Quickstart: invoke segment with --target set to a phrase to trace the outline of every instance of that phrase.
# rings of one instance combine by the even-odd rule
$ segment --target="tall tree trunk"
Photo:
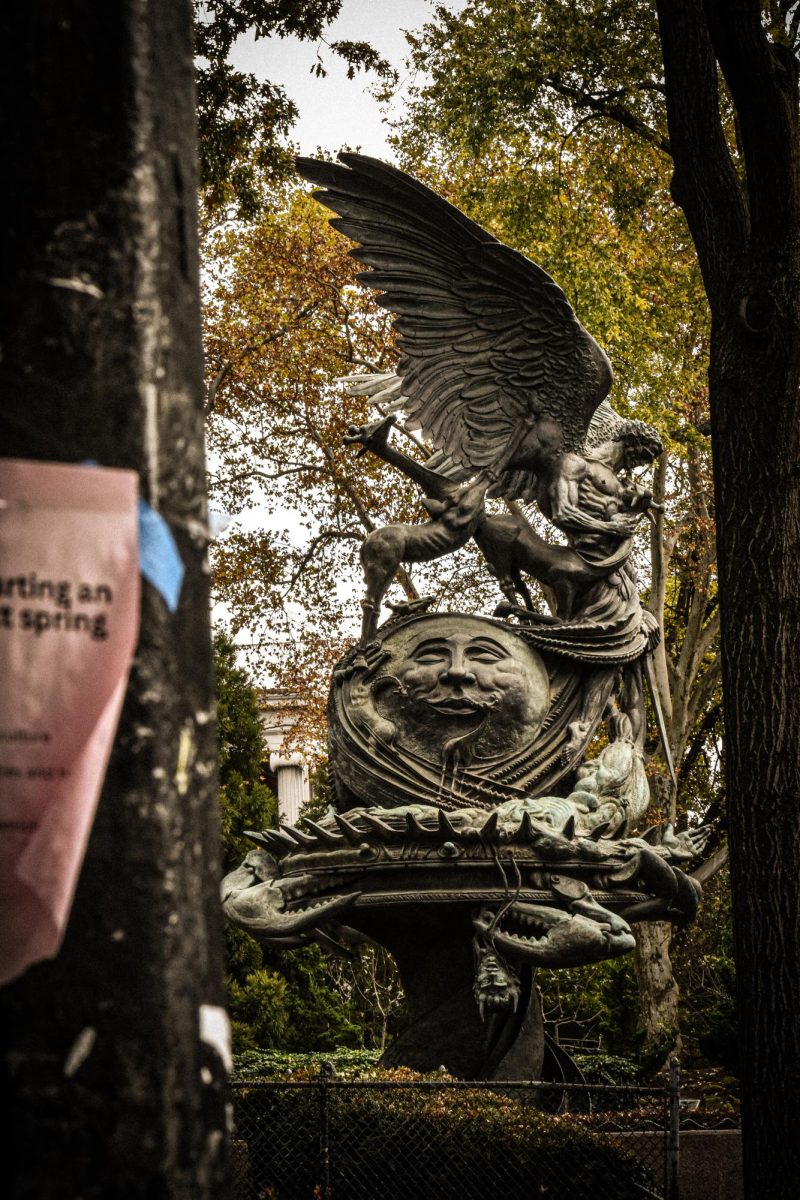
[[[218,907],[217,792],[205,537],[206,522],[196,220],[196,187],[191,15],[185,0],[64,1],[5,6],[1,17],[4,188],[9,222],[2,235],[0,314],[0,446],[10,456],[133,468],[140,472],[142,496],[170,523],[186,571],[178,610],[171,615],[158,591],[143,582],[140,638],[116,741],[62,951],[0,991],[7,1146],[3,1175],[19,1200],[206,1199],[220,1194],[225,1133],[221,914]]]
[[[800,1102],[800,1028],[796,1012],[800,986],[800,908],[797,903],[800,851],[800,462],[800,129],[798,118],[798,66],[790,52],[768,40],[758,0],[658,0],[669,122],[675,160],[674,195],[685,211],[696,246],[712,312],[710,385],[722,626],[722,648],[730,854],[740,1020],[745,1178],[747,1200],[788,1200],[797,1193],[793,1125]],[[718,108],[717,67],[723,72],[735,110],[746,179],[741,183],[725,139]]]
[[[645,1052],[662,1049],[665,1061],[672,1052],[680,1049],[678,1009],[680,990],[674,975],[670,955],[673,927],[670,922],[654,921],[634,925],[635,946],[633,956],[634,968],[637,984],[638,1022],[639,1031],[643,1038]],[[659,772],[651,778],[652,801],[650,815],[662,823],[674,822],[676,798],[671,781],[666,775]]]
[[[795,1112],[800,1106],[800,1025],[796,1019],[800,989],[800,908],[797,897],[800,862],[800,601],[800,470],[800,394],[800,316],[796,284],[785,298],[788,318],[769,338],[756,339],[735,328],[736,318],[716,322],[711,376],[722,621],[730,857],[738,988],[748,1197],[788,1198],[795,1193],[794,1167],[782,1150],[792,1145]]]

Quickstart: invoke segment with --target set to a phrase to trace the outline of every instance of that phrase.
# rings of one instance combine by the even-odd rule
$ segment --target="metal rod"
[[[648,653],[643,657],[644,674],[650,693],[656,725],[665,761],[672,784],[677,793],[678,787],[678,782],[670,748],[665,720],[658,691],[653,662],[652,654]]]
[[[680,1065],[677,1056],[671,1056],[669,1064],[669,1080],[668,1084],[669,1108],[669,1117],[666,1156],[666,1166],[667,1200],[680,1200],[679,1168],[680,1154]]]
[[[334,1070],[333,1065],[328,1062],[321,1064],[318,1080],[320,1095],[319,1114],[321,1190],[322,1200],[331,1200],[330,1141],[329,1116],[330,1087]]]

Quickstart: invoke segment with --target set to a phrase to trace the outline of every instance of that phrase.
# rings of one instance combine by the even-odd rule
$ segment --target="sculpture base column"
[[[542,1011],[530,969],[523,970],[517,1007],[481,1016],[474,996],[475,969],[472,946],[472,910],[467,906],[442,905],[439,913],[431,914],[430,906],[418,905],[390,914],[384,909],[378,919],[360,909],[357,927],[389,950],[398,966],[410,1010],[410,1023],[382,1056],[381,1065],[388,1067],[404,1066],[420,1072],[431,1072],[443,1067],[452,1075],[466,1079],[539,1079],[545,1051]]]

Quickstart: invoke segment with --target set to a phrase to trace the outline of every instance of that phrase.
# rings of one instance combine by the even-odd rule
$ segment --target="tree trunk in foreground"
[[[759,0],[658,0],[670,127],[675,163],[673,195],[685,212],[696,245],[712,312],[710,384],[721,606],[729,831],[741,1041],[745,1181],[747,1200],[790,1200],[796,1195],[795,1126],[800,1103],[800,904],[800,466],[800,141],[797,64],[790,52],[770,41],[763,28]],[[722,132],[717,96],[717,66],[724,76],[735,108],[746,180],[741,182]]]
[[[3,1173],[15,1198],[120,1200],[219,1197],[223,1169],[225,1076],[219,1039],[201,1039],[201,1017],[218,1017],[223,994],[221,916],[218,910],[216,755],[209,628],[196,221],[193,72],[189,5],[181,0],[56,0],[6,6],[1,17],[4,192],[11,215],[2,246],[0,310],[0,443],[4,455],[137,469],[143,497],[169,521],[186,570],[178,611],[171,615],[159,593],[143,580],[141,633],[117,737],[63,949],[55,959],[33,967],[0,992],[8,1147]]]

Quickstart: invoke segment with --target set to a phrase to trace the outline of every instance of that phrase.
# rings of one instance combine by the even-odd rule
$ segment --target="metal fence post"
[[[331,1200],[330,1155],[329,1124],[329,1105],[330,1095],[329,1082],[336,1072],[331,1062],[323,1062],[320,1067],[319,1075],[320,1091],[319,1114],[319,1131],[321,1186],[321,1200]]]
[[[677,1056],[672,1056],[669,1062],[669,1080],[668,1084],[669,1108],[669,1120],[666,1157],[667,1200],[679,1200],[679,1160],[680,1148],[679,1144],[680,1132],[680,1065]]]

